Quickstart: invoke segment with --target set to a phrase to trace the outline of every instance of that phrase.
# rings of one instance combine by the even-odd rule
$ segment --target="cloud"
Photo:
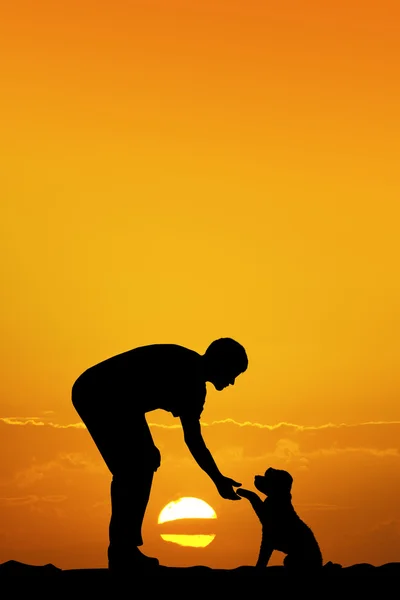
[[[24,469],[17,471],[14,476],[14,482],[18,488],[23,488],[28,487],[46,478],[53,477],[56,471],[86,470],[90,472],[103,472],[105,467],[99,462],[94,463],[86,456],[80,453],[65,452],[57,455],[56,458],[45,463],[36,464],[35,463]]]
[[[203,432],[206,443],[218,461],[233,463],[277,460],[286,463],[295,462],[298,469],[307,470],[313,459],[357,455],[361,455],[384,459],[398,460],[400,456],[400,421],[374,421],[349,424],[325,424],[308,426],[283,422],[272,425],[248,422],[239,422],[231,418],[203,424]],[[81,423],[60,424],[37,417],[1,417],[0,425],[5,428],[3,440],[6,447],[23,448],[31,457],[29,466],[17,463],[24,458],[20,451],[12,452],[15,462],[14,471],[24,471],[24,477],[20,474],[20,486],[41,479],[50,468],[55,468],[55,463],[64,468],[98,470],[102,463],[101,457],[88,433],[82,436],[80,432],[86,427]],[[155,422],[150,423],[155,442],[161,449],[163,464],[172,460],[188,462],[192,460],[184,443],[180,424],[166,425]],[[14,428],[27,433],[16,436],[10,429]],[[46,448],[52,448],[51,459]],[[57,430],[66,432],[61,437]]]
[[[67,498],[67,496],[62,494],[58,494],[60,495],[48,495],[44,496],[41,498],[43,502],[52,503],[59,503],[64,502]]]
[[[400,448],[400,422],[373,421],[353,424],[333,423],[308,426],[284,422],[273,425],[237,421],[231,418],[203,424],[203,433],[206,442],[222,472],[232,473],[240,480],[258,472],[262,472],[269,466],[306,473],[323,467],[338,470],[346,467],[346,461],[351,461],[353,468],[370,470],[371,461],[378,461],[373,468],[378,469],[378,462],[393,473],[399,468]],[[27,488],[50,478],[58,471],[60,475],[74,472],[90,472],[108,476],[108,471],[90,435],[81,433],[84,428],[82,424],[60,424],[37,417],[13,417],[0,418],[0,452],[11,457],[3,466],[0,485],[14,483],[17,489]],[[197,468],[184,442],[180,424],[166,425],[151,422],[152,433],[156,444],[160,449],[164,468],[177,470],[177,477],[181,477],[181,471],[190,472]]]
[[[400,453],[398,448],[388,448],[381,450],[375,448],[359,447],[345,447],[341,448],[335,448],[323,449],[306,454],[306,456],[323,456],[344,454],[355,453],[360,453],[378,457],[385,457],[389,456],[396,457],[400,457]]]
[[[222,420],[216,420],[209,422],[201,421],[202,427],[207,428],[226,425],[232,425],[241,428],[251,428],[272,431],[283,429],[294,432],[316,432],[324,430],[328,430],[353,429],[363,427],[367,428],[373,426],[400,426],[400,421],[371,421],[347,424],[348,423],[328,423],[317,425],[303,425],[287,422],[281,422],[274,424],[266,424],[248,421],[241,422],[231,418],[227,418]],[[16,425],[23,426],[27,425],[63,429],[75,428],[76,429],[87,429],[83,422],[61,424],[46,420],[42,417],[30,416],[26,417],[18,416],[10,416],[8,417],[0,417],[0,421],[8,425]],[[180,422],[172,424],[165,424],[149,421],[149,426],[152,428],[170,430],[182,429]],[[51,414],[54,411],[44,411]]]
[[[58,464],[64,469],[82,469],[99,472],[99,461],[94,462],[86,455],[82,453],[78,452],[63,452],[58,455]]]
[[[36,417],[1,417],[0,421],[8,425],[26,426],[28,425],[40,427],[50,427],[58,429],[67,429],[71,428],[82,429],[86,429],[86,426],[81,422],[69,424],[60,424],[54,423],[50,421],[46,422],[42,418]]]
[[[21,471],[16,472],[14,478],[14,482],[18,488],[23,488],[28,487],[43,479],[45,476],[45,472],[49,470],[56,464],[52,461],[46,465],[34,465],[28,468]]]
[[[7,507],[20,506],[24,506],[40,502],[51,503],[59,503],[63,502],[67,499],[67,495],[46,495],[41,497],[34,494],[20,497],[6,497],[0,498],[0,506]]]
[[[25,506],[33,504],[39,501],[39,497],[36,495],[27,495],[29,496],[17,497],[6,497],[0,498],[0,506],[7,508],[8,507],[14,507]]]
[[[217,420],[210,423],[202,422],[202,426],[207,427],[218,425],[231,424],[243,428],[247,428],[266,429],[270,431],[286,428],[297,432],[318,431],[330,429],[348,429],[374,425],[400,425],[400,421],[392,421],[388,422],[382,421],[375,421],[356,423],[351,424],[341,423],[337,424],[333,423],[329,423],[318,425],[302,425],[286,422],[281,422],[272,425],[268,424],[263,424],[256,422],[244,421],[246,422],[240,422],[230,418],[222,420]],[[160,426],[156,424],[151,424],[154,426]],[[162,426],[165,427],[172,427],[170,426]]]
[[[335,504],[315,503],[298,503],[295,505],[303,511],[301,512],[314,511],[335,511],[352,510],[356,507],[351,506],[339,505]]]

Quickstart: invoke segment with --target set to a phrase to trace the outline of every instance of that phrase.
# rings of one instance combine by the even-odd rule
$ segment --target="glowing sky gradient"
[[[297,510],[317,534],[325,559],[345,565],[363,561],[375,564],[400,560],[400,285],[399,199],[400,79],[399,3],[392,1],[153,0],[108,2],[96,0],[15,0],[4,5],[0,22],[1,88],[0,102],[1,162],[0,248],[2,281],[0,411],[0,493],[0,562],[12,559],[67,568],[105,567],[109,512],[109,475],[70,401],[70,389],[77,376],[91,364],[138,345],[157,342],[179,343],[202,353],[215,337],[233,336],[247,348],[250,367],[231,388],[218,393],[210,386],[203,416],[205,438],[222,472],[251,488],[254,475],[270,466],[288,469],[293,476],[293,500]],[[224,501],[189,456],[176,421],[166,413],[149,414],[153,436],[163,455],[144,523],[144,552],[158,556],[162,564],[231,567],[255,562],[261,531],[248,503]],[[156,520],[163,506],[183,496],[201,498],[217,511],[215,539],[206,549],[187,549],[161,541]]]

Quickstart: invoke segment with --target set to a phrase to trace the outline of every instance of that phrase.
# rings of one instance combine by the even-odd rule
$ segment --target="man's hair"
[[[214,363],[214,362],[218,363],[229,370],[236,369],[239,373],[243,373],[248,368],[248,358],[244,347],[236,341],[230,338],[221,338],[212,342],[208,347],[205,353],[205,356]]]

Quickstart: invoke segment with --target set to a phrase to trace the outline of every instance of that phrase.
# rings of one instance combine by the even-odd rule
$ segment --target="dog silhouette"
[[[291,491],[293,477],[286,471],[272,468],[268,468],[263,475],[256,475],[254,479],[254,486],[267,497],[263,500],[254,492],[243,488],[237,489],[237,494],[249,500],[262,526],[262,537],[256,567],[261,568],[266,567],[274,550],[285,553],[284,566],[293,570],[318,569],[322,567],[323,561],[320,547],[312,530],[298,515],[293,507]]]

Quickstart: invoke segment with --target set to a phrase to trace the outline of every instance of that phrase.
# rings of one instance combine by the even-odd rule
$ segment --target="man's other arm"
[[[238,500],[241,498],[235,492],[233,488],[242,485],[232,479],[222,475],[205,443],[202,435],[200,422],[198,418],[191,416],[181,416],[180,418],[183,430],[185,442],[192,455],[199,466],[209,476],[216,486],[220,495],[225,499]]]

